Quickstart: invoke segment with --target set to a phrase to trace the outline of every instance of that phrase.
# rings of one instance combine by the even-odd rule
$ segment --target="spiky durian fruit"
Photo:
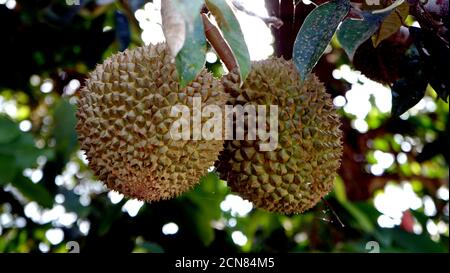
[[[112,56],[90,73],[84,88],[80,92],[77,115],[78,119],[77,130],[81,148],[85,151],[91,167],[100,180],[104,181],[109,188],[120,192],[129,197],[152,201],[174,197],[186,191],[198,182],[200,177],[206,173],[208,168],[213,165],[223,147],[223,140],[175,140],[171,137],[170,128],[179,117],[171,117],[171,107],[175,105],[185,105],[193,112],[193,97],[201,97],[202,105],[224,105],[227,99],[220,82],[204,69],[200,73],[194,81],[184,88],[180,87],[175,65],[172,61],[165,44],[159,44],[132,49]]]
[[[227,180],[232,190],[255,204],[255,206],[270,211],[286,213],[300,213],[312,207],[326,194],[332,189],[337,170],[340,165],[340,159],[342,151],[340,124],[337,113],[333,108],[331,98],[325,91],[324,87],[314,75],[302,83],[298,74],[293,64],[283,59],[270,59],[253,63],[251,72],[243,86],[239,88],[239,76],[235,73],[228,74],[223,80],[225,91],[231,95],[230,103],[234,105],[267,105],[278,105],[278,145],[274,151],[261,151],[259,145],[262,141],[258,137],[256,140],[226,141],[224,150],[219,157],[217,168],[222,178]]]

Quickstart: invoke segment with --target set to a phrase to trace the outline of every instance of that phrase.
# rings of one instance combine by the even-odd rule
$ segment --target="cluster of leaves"
[[[44,207],[50,208],[53,204],[52,197],[42,184],[34,184],[27,178],[22,175],[23,170],[28,167],[33,166],[39,156],[45,156],[50,159],[53,155],[51,150],[47,149],[40,149],[36,148],[33,136],[29,133],[22,133],[19,129],[18,125],[9,119],[5,117],[0,116],[0,126],[2,133],[0,137],[0,186],[3,186],[6,182],[13,181],[12,185],[19,189],[22,194],[31,199],[34,200]]]
[[[162,2],[162,10],[171,3],[172,10],[167,7],[167,12],[162,12],[163,25],[164,33],[170,48],[175,48],[172,52],[176,59],[177,68],[180,79],[180,84],[184,86],[195,79],[200,70],[205,66],[207,47],[204,25],[200,12],[204,4],[215,19],[222,33],[224,39],[228,44],[237,63],[242,81],[245,80],[250,71],[250,56],[242,31],[231,6],[224,0],[200,0],[190,1],[170,0]],[[180,31],[180,27],[185,29],[185,31]]]
[[[293,59],[303,79],[307,77],[331,41],[334,33],[351,61],[360,46],[370,38],[375,48],[396,33],[401,31],[402,26],[407,25],[407,20],[410,11],[418,8],[425,9],[419,1],[407,2],[403,0],[397,0],[391,4],[388,0],[377,7],[386,7],[375,10],[364,1],[363,10],[354,8],[348,0],[333,0],[317,7],[309,14],[299,31],[294,46]],[[409,49],[405,52],[396,52],[397,56],[389,56],[400,60],[396,64],[400,72],[398,76],[390,77],[395,79],[391,87],[393,101],[392,112],[393,116],[399,116],[419,102],[425,94],[428,84],[435,90],[440,98],[447,100],[449,92],[449,79],[444,75],[445,67],[445,62],[450,56],[449,42],[444,40],[437,34],[427,29],[428,25],[424,24],[421,28],[409,26],[409,30],[406,35],[407,39],[388,45],[394,47],[405,47],[404,43],[410,43]],[[373,73],[385,74],[396,73],[392,71],[384,71],[383,65],[379,67],[373,66]],[[441,16],[442,23],[448,30],[448,20]],[[446,5],[442,3],[442,7],[436,7],[444,10]]]
[[[371,68],[375,74],[387,74],[388,82],[381,82],[391,85],[393,102],[392,114],[397,117],[416,104],[424,97],[428,84],[434,89],[440,98],[447,100],[449,88],[448,77],[444,76],[445,66],[445,60],[449,58],[450,51],[447,43],[443,42],[441,37],[426,29],[414,27],[407,21],[410,11],[418,7],[424,9],[420,1],[405,2],[404,0],[388,1],[380,1],[379,5],[369,5],[364,0],[361,9],[356,7],[348,0],[332,0],[316,7],[306,18],[298,32],[295,41],[293,51],[293,59],[302,78],[306,78],[317,63],[335,34],[351,61],[354,57],[356,52],[366,41],[371,40],[375,51],[385,40],[391,38],[405,26],[409,28],[406,39],[388,45],[392,47],[405,48],[409,50],[395,52],[396,56],[389,56],[399,60],[395,65],[394,71],[383,71],[386,65]],[[207,49],[204,27],[201,18],[198,14],[204,3],[218,24],[224,39],[229,45],[240,71],[241,79],[245,80],[250,70],[250,57],[239,24],[230,6],[223,0],[199,0],[186,2],[171,0],[166,3],[173,2],[174,10],[163,17],[163,25],[169,45],[175,45],[179,48],[174,53],[180,78],[180,83],[184,85],[192,81],[205,64],[205,56]],[[186,30],[182,36],[179,27]],[[378,81],[380,76],[373,79]]]

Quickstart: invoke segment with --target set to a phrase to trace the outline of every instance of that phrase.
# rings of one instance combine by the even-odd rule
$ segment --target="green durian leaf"
[[[300,74],[302,80],[306,79],[306,78],[316,64],[330,42],[338,26],[344,19],[349,12],[351,7],[349,0],[333,0],[323,4],[314,9],[306,18],[298,33],[294,44],[293,55],[293,60]]]
[[[221,181],[216,173],[210,172],[201,178],[199,183],[193,190],[186,193],[183,197],[186,198],[191,206],[186,206],[186,210],[191,211],[195,209],[196,213],[193,213],[194,227],[199,235],[202,242],[206,246],[212,243],[215,237],[214,229],[210,223],[214,220],[218,220],[221,214],[220,205],[228,191],[228,190],[224,183]]]
[[[392,116],[396,117],[401,115],[409,109],[415,105],[424,97],[426,89],[428,83],[423,79],[414,80],[410,78],[405,78],[399,80],[395,82],[391,90],[392,94]]]
[[[17,188],[24,196],[33,201],[35,201],[40,205],[46,208],[51,208],[53,205],[53,198],[49,191],[45,187],[42,183],[34,183],[29,179],[21,175],[17,175],[10,183]]]
[[[246,44],[244,38],[240,25],[233,11],[230,7],[225,0],[206,0],[206,4],[208,8],[214,17],[218,24],[226,41],[227,41],[231,49],[238,64],[240,72],[240,76],[241,82],[244,82],[250,72],[251,64],[249,52]]]
[[[402,115],[406,111],[415,105],[424,97],[428,84],[428,80],[426,77],[417,47],[413,46],[406,52],[405,59],[403,62],[402,69],[403,77],[395,82],[391,88],[392,104],[391,115],[395,117]]]
[[[20,132],[19,128],[16,123],[11,120],[5,116],[0,116],[0,144],[3,143],[7,143],[19,136]]]
[[[405,2],[391,10],[390,9],[388,16],[385,17],[378,30],[372,38],[372,40],[374,47],[378,47],[380,43],[384,40],[388,38],[400,29],[400,28],[404,23],[406,19],[409,14],[409,4]],[[396,1],[391,7],[400,3],[400,1]]]
[[[182,0],[172,0],[178,12],[182,14],[185,21],[188,26],[188,30],[191,31],[197,20],[199,16],[200,10],[204,2],[203,0],[188,0],[190,1]]]
[[[77,136],[75,129],[77,121],[75,114],[76,110],[75,106],[69,103],[66,99],[62,99],[56,106],[54,112],[54,118],[55,124],[54,131],[54,135],[56,143],[56,151],[60,154],[64,156],[65,160],[69,160],[70,156],[78,147]]]
[[[185,41],[183,47],[177,55],[176,58],[176,66],[179,77],[180,85],[182,87],[184,87],[194,80],[197,76],[199,72],[203,69],[206,59],[206,55],[207,47],[203,24],[200,14],[197,13],[193,26],[192,30],[189,30],[190,26],[186,23],[186,36]]]
[[[336,33],[338,40],[350,59],[352,59],[355,53],[359,46],[372,36],[377,30],[384,19],[390,12],[383,13],[379,14],[373,14],[370,12],[362,12],[363,20],[354,20],[350,18],[345,19],[339,28]]]
[[[14,177],[17,171],[14,160],[15,160],[14,156],[0,154],[0,186],[6,184],[11,181]]]

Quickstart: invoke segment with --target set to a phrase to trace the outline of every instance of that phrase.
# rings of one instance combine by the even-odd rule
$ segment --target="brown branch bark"
[[[222,36],[219,30],[209,19],[206,14],[203,13],[201,14],[204,26],[205,35],[208,40],[214,49],[229,71],[234,70],[238,66],[231,49],[227,43]]]

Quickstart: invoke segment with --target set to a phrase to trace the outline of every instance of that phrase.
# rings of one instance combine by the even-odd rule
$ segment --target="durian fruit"
[[[302,82],[292,62],[281,59],[270,59],[262,61],[254,62],[250,73],[243,86],[239,88],[239,77],[237,73],[230,73],[222,79],[226,92],[230,94],[230,105],[266,105],[266,110],[271,105],[278,105],[278,145],[274,151],[261,151],[259,145],[263,141],[257,137],[256,140],[248,140],[247,133],[245,140],[226,140],[224,149],[216,165],[222,179],[226,179],[232,191],[253,202],[255,206],[269,211],[289,214],[296,213],[301,213],[312,207],[325,195],[332,189],[336,172],[340,165],[340,159],[342,152],[340,122],[329,95],[325,91],[323,84],[313,75],[306,80]],[[269,118],[265,127],[269,126]]]
[[[188,106],[192,113],[194,97],[201,97],[202,106],[213,105],[224,105],[227,99],[220,82],[204,69],[199,74],[195,80],[186,87],[180,88],[175,65],[171,59],[165,44],[159,44],[141,47],[113,55],[91,72],[80,94],[77,113],[78,120],[77,131],[81,147],[86,153],[90,167],[100,179],[111,189],[130,197],[148,201],[155,201],[175,197],[186,191],[198,182],[200,177],[206,173],[209,167],[213,165],[223,147],[223,140],[175,140],[171,137],[170,128],[179,117],[171,117],[171,106],[182,105]]]

